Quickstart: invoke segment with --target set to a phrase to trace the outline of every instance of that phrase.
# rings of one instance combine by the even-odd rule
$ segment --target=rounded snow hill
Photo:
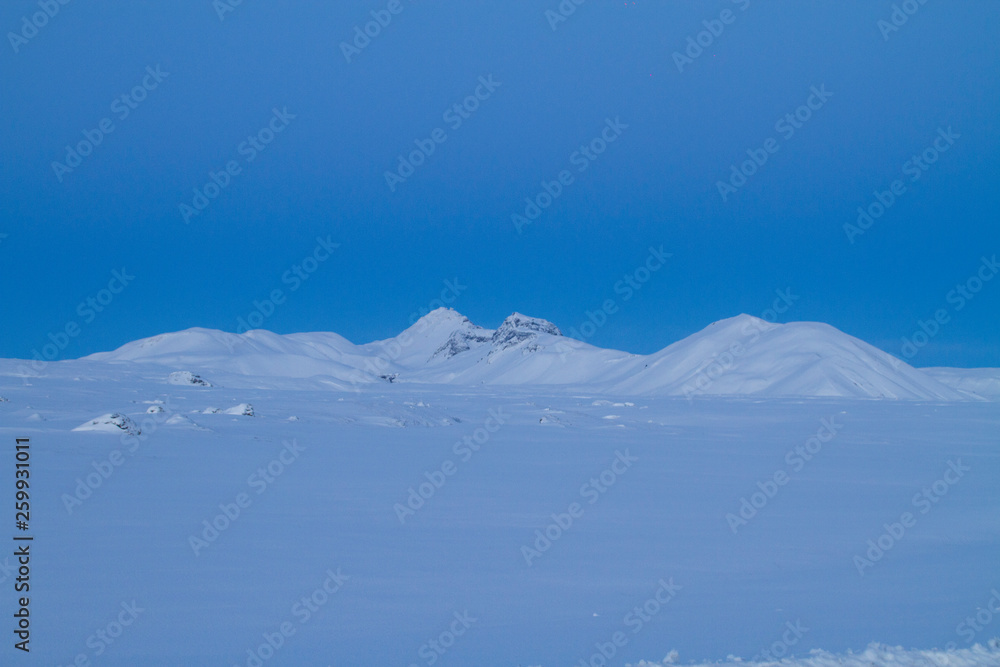
[[[624,393],[685,395],[725,395],[771,397],[838,397],[925,400],[964,400],[968,397],[888,354],[827,324],[808,322],[774,324],[745,314],[719,321],[649,357],[649,368],[614,387]]]
[[[341,336],[331,333],[307,333],[284,336],[263,330],[255,330],[239,334],[200,328],[194,328],[183,331],[165,334],[129,343],[113,351],[89,355],[85,360],[109,362],[129,362],[222,371],[238,375],[262,377],[302,378],[324,375],[346,382],[372,382],[376,379],[358,373],[359,364],[364,361],[364,355],[354,353],[355,346]],[[177,377],[181,384],[198,384],[184,381],[188,375],[198,377],[189,371],[181,371]],[[176,375],[171,373],[171,384]]]

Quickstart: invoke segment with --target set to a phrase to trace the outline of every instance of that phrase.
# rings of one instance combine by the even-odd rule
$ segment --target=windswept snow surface
[[[495,331],[479,327],[451,308],[432,311],[396,337],[357,346],[336,333],[276,334],[258,329],[241,335],[195,328],[130,343],[112,352],[91,355],[92,361],[157,363],[170,371],[170,382],[190,381],[191,369],[208,373],[228,386],[303,387],[299,380],[308,378],[314,387],[349,389],[387,382],[410,384],[563,386],[580,391],[603,391],[635,396],[704,395],[775,397],[843,397],[922,400],[997,400],[999,392],[980,383],[971,384],[926,373],[828,325],[817,323],[772,324],[746,314],[720,321],[653,354],[641,355],[603,349],[563,336],[556,324],[514,312]]]
[[[909,651],[899,647],[888,647],[874,643],[859,653],[835,654],[824,651],[814,651],[805,657],[780,660],[744,661],[736,659],[692,665],[692,667],[760,667],[780,665],[790,667],[976,667],[997,665],[1000,660],[1000,647],[994,646],[985,647],[978,644],[970,648],[950,651]],[[641,661],[634,667],[676,667],[676,663],[668,659],[662,662]]]
[[[219,358],[187,344],[184,333],[152,343],[154,364],[127,345],[130,360],[50,362],[40,374],[26,375],[21,361],[0,359],[0,439],[32,439],[32,653],[24,664],[69,665],[81,655],[95,665],[456,665],[560,667],[672,660],[674,664],[797,656],[792,666],[998,665],[996,651],[974,647],[1000,634],[1000,409],[995,401],[745,397],[643,395],[550,386],[368,381],[344,391],[320,378],[241,375],[228,362],[217,331],[196,334]],[[495,366],[512,375],[524,362],[544,375],[538,352],[564,341],[542,323],[512,327],[534,337],[499,337],[446,313],[448,321],[414,341],[392,362],[402,378],[409,368],[440,369],[471,352],[478,360],[463,371]],[[393,341],[354,346],[331,334],[276,336],[253,331],[241,363],[279,373],[285,356],[352,366]],[[626,382],[614,367],[637,358],[568,341],[570,349],[607,362],[607,382]],[[127,417],[142,433],[76,431],[96,415]],[[878,391],[929,391],[889,365]],[[457,329],[470,347],[442,361],[427,361]],[[177,369],[199,373],[211,366],[213,387],[168,382]],[[881,363],[883,357],[838,336],[858,364]],[[0,557],[0,584],[12,585],[14,557]],[[716,351],[708,330],[691,342],[702,355]],[[789,354],[808,358],[818,342],[795,347],[780,337]],[[204,410],[252,404],[254,417]],[[0,479],[14,480],[14,457],[0,457]],[[837,389],[845,367],[815,373]],[[829,329],[809,325],[810,335],[829,343]],[[785,327],[773,327],[753,345],[765,345]],[[715,327],[728,342],[733,322]],[[652,361],[681,353],[668,348]]]

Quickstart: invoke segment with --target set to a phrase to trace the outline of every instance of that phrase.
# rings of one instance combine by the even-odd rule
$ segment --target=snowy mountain
[[[132,342],[112,352],[91,355],[87,360],[120,363],[156,364],[179,372],[254,378],[257,383],[278,379],[308,379],[341,389],[379,382],[467,385],[547,385],[633,396],[652,395],[678,396],[833,397],[945,401],[997,399],[995,374],[975,375],[955,369],[918,370],[896,358],[826,324],[801,322],[777,325],[744,314],[723,320],[647,356],[603,349],[567,337],[551,322],[514,312],[495,331],[478,326],[454,310],[441,308],[429,313],[394,338],[357,345],[334,333],[277,334],[259,329],[239,335],[198,328]]]

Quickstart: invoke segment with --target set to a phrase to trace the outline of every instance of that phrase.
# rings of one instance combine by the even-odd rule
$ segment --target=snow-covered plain
[[[628,355],[565,339],[546,322],[520,316],[491,332],[449,311],[436,311],[401,339],[355,345],[334,334],[227,334],[200,329],[160,336],[81,360],[43,364],[0,359],[0,436],[32,438],[32,664],[70,665],[82,655],[94,665],[533,665],[668,664],[799,657],[804,665],[998,665],[1000,651],[987,645],[1000,631],[1000,404],[986,395],[996,372],[920,371],[823,324],[772,325],[743,316],[721,322],[652,356]],[[0,559],[0,586],[10,586],[12,558]],[[0,459],[0,476],[12,480],[13,455]]]

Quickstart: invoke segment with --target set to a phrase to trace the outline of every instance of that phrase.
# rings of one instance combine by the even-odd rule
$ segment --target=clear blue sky
[[[1000,4],[993,0],[929,1],[890,32],[894,2],[715,1],[711,2],[587,1],[553,28],[544,12],[559,2],[401,2],[390,23],[348,62],[340,45],[392,3],[269,3],[247,0],[221,18],[211,0],[180,3],[71,1],[50,17],[35,16],[39,3],[15,0],[0,8],[0,139],[0,297],[4,314],[0,357],[29,357],[71,323],[80,327],[57,358],[77,357],[158,333],[199,326],[233,331],[276,288],[284,299],[261,326],[281,333],[330,329],[359,343],[396,334],[456,278],[463,289],[452,305],[477,323],[492,327],[513,311],[544,317],[569,331],[610,298],[618,309],[588,340],[593,344],[648,354],[725,316],[763,313],[786,287],[799,298],[780,320],[822,320],[898,355],[902,340],[941,309],[948,318],[911,360],[915,365],[999,366],[1000,279],[985,283],[969,300],[948,292],[974,278],[983,258],[1000,252]],[[869,229],[849,242],[844,227],[898,178],[905,189]],[[393,192],[384,174],[437,129],[446,139]],[[520,234],[511,218],[565,169],[573,180]],[[205,210],[185,221],[180,208],[233,160],[238,171]],[[615,286],[660,246],[673,256],[636,291]],[[724,201],[718,187],[750,150],[768,160]],[[340,245],[297,288],[292,267],[314,253],[318,236]],[[65,149],[95,135],[106,118],[114,128],[69,172]],[[573,153],[601,135],[608,119],[627,125],[604,133],[616,139],[594,160]],[[924,169],[905,164],[949,129],[960,138],[939,141]],[[100,292],[123,266],[135,278],[117,294]],[[242,142],[270,125],[276,131],[262,151]],[[707,47],[679,65],[675,55],[700,37]],[[811,101],[798,128],[776,122]],[[465,118],[447,111],[478,91]],[[81,303],[102,297],[110,301],[101,313]],[[812,86],[826,86],[831,98],[810,97]]]

